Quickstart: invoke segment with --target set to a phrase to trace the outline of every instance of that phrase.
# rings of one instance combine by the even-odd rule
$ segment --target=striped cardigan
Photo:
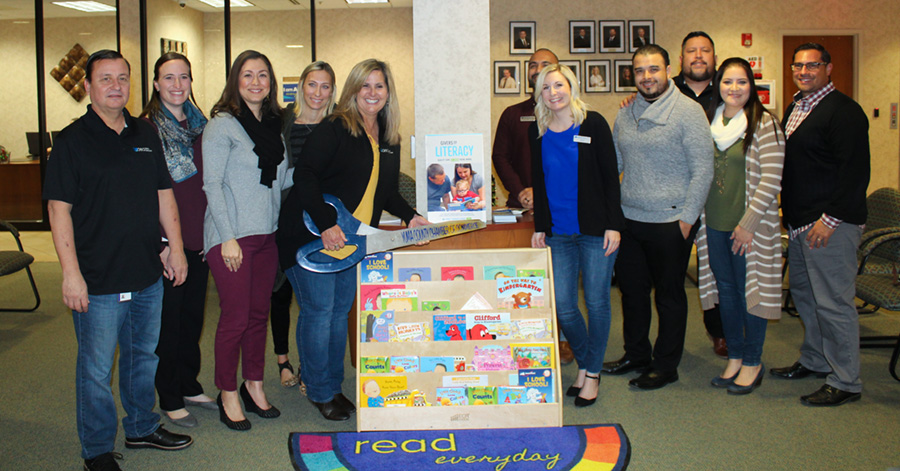
[[[767,319],[779,319],[781,315],[782,269],[781,229],[778,196],[781,190],[781,182],[784,159],[785,138],[779,125],[770,114],[765,113],[754,135],[746,156],[745,189],[746,210],[738,225],[754,234],[751,246],[746,255],[746,278],[745,291],[748,313]],[[704,212],[701,216],[701,224],[696,240],[699,263],[699,289],[703,310],[711,309],[719,302],[715,278],[710,266]]]

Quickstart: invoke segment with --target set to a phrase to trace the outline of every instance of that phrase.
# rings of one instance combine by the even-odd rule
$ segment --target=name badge
[[[534,116],[521,116],[520,118],[520,122],[534,122],[536,121],[536,117]]]
[[[132,295],[129,291],[124,293],[120,293],[119,296],[119,302],[126,302],[131,300],[132,299]]]
[[[592,137],[588,136],[575,135],[573,138],[574,142],[578,143],[591,144],[591,138]]]

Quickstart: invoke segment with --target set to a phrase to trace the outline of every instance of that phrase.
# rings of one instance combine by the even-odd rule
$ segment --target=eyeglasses
[[[801,72],[804,66],[805,66],[808,71],[814,72],[818,70],[822,66],[828,65],[824,62],[810,62],[808,63],[794,63],[790,64],[790,68],[795,72]]]

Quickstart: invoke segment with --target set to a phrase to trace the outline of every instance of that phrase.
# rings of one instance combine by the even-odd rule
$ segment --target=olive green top
[[[745,157],[743,151],[743,138],[738,140],[723,152],[715,146],[714,161],[714,177],[705,207],[706,215],[706,223],[709,228],[724,232],[731,232],[738,225],[745,211]],[[730,119],[723,117],[726,126]]]

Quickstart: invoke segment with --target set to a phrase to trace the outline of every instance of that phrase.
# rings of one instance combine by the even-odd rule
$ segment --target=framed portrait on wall
[[[532,54],[535,50],[535,36],[536,22],[510,22],[509,25],[510,38],[509,43],[509,54]]]
[[[520,76],[520,63],[517,61],[494,61],[494,94],[520,94],[519,78]]]
[[[595,25],[595,21],[569,21],[569,53],[596,53],[595,36],[594,31]]]
[[[615,92],[634,92],[636,91],[632,60],[628,59],[629,60],[615,60],[615,75],[616,79],[615,86]]]
[[[654,20],[629,20],[628,24],[629,36],[629,52],[634,52],[643,45],[655,43],[655,39]]]
[[[599,29],[598,33],[600,36],[599,41],[601,53],[626,53],[627,33],[624,20],[601,20],[599,23]]]
[[[758,95],[763,106],[770,111],[776,110],[777,93],[775,80],[755,80]]]
[[[567,67],[572,70],[576,78],[579,85],[580,86],[582,82],[581,65],[581,61],[577,60],[560,60],[559,64]]]
[[[584,89],[586,93],[602,93],[611,92],[612,88],[612,78],[610,74],[609,75],[611,60],[585,60],[584,66],[585,70]]]

